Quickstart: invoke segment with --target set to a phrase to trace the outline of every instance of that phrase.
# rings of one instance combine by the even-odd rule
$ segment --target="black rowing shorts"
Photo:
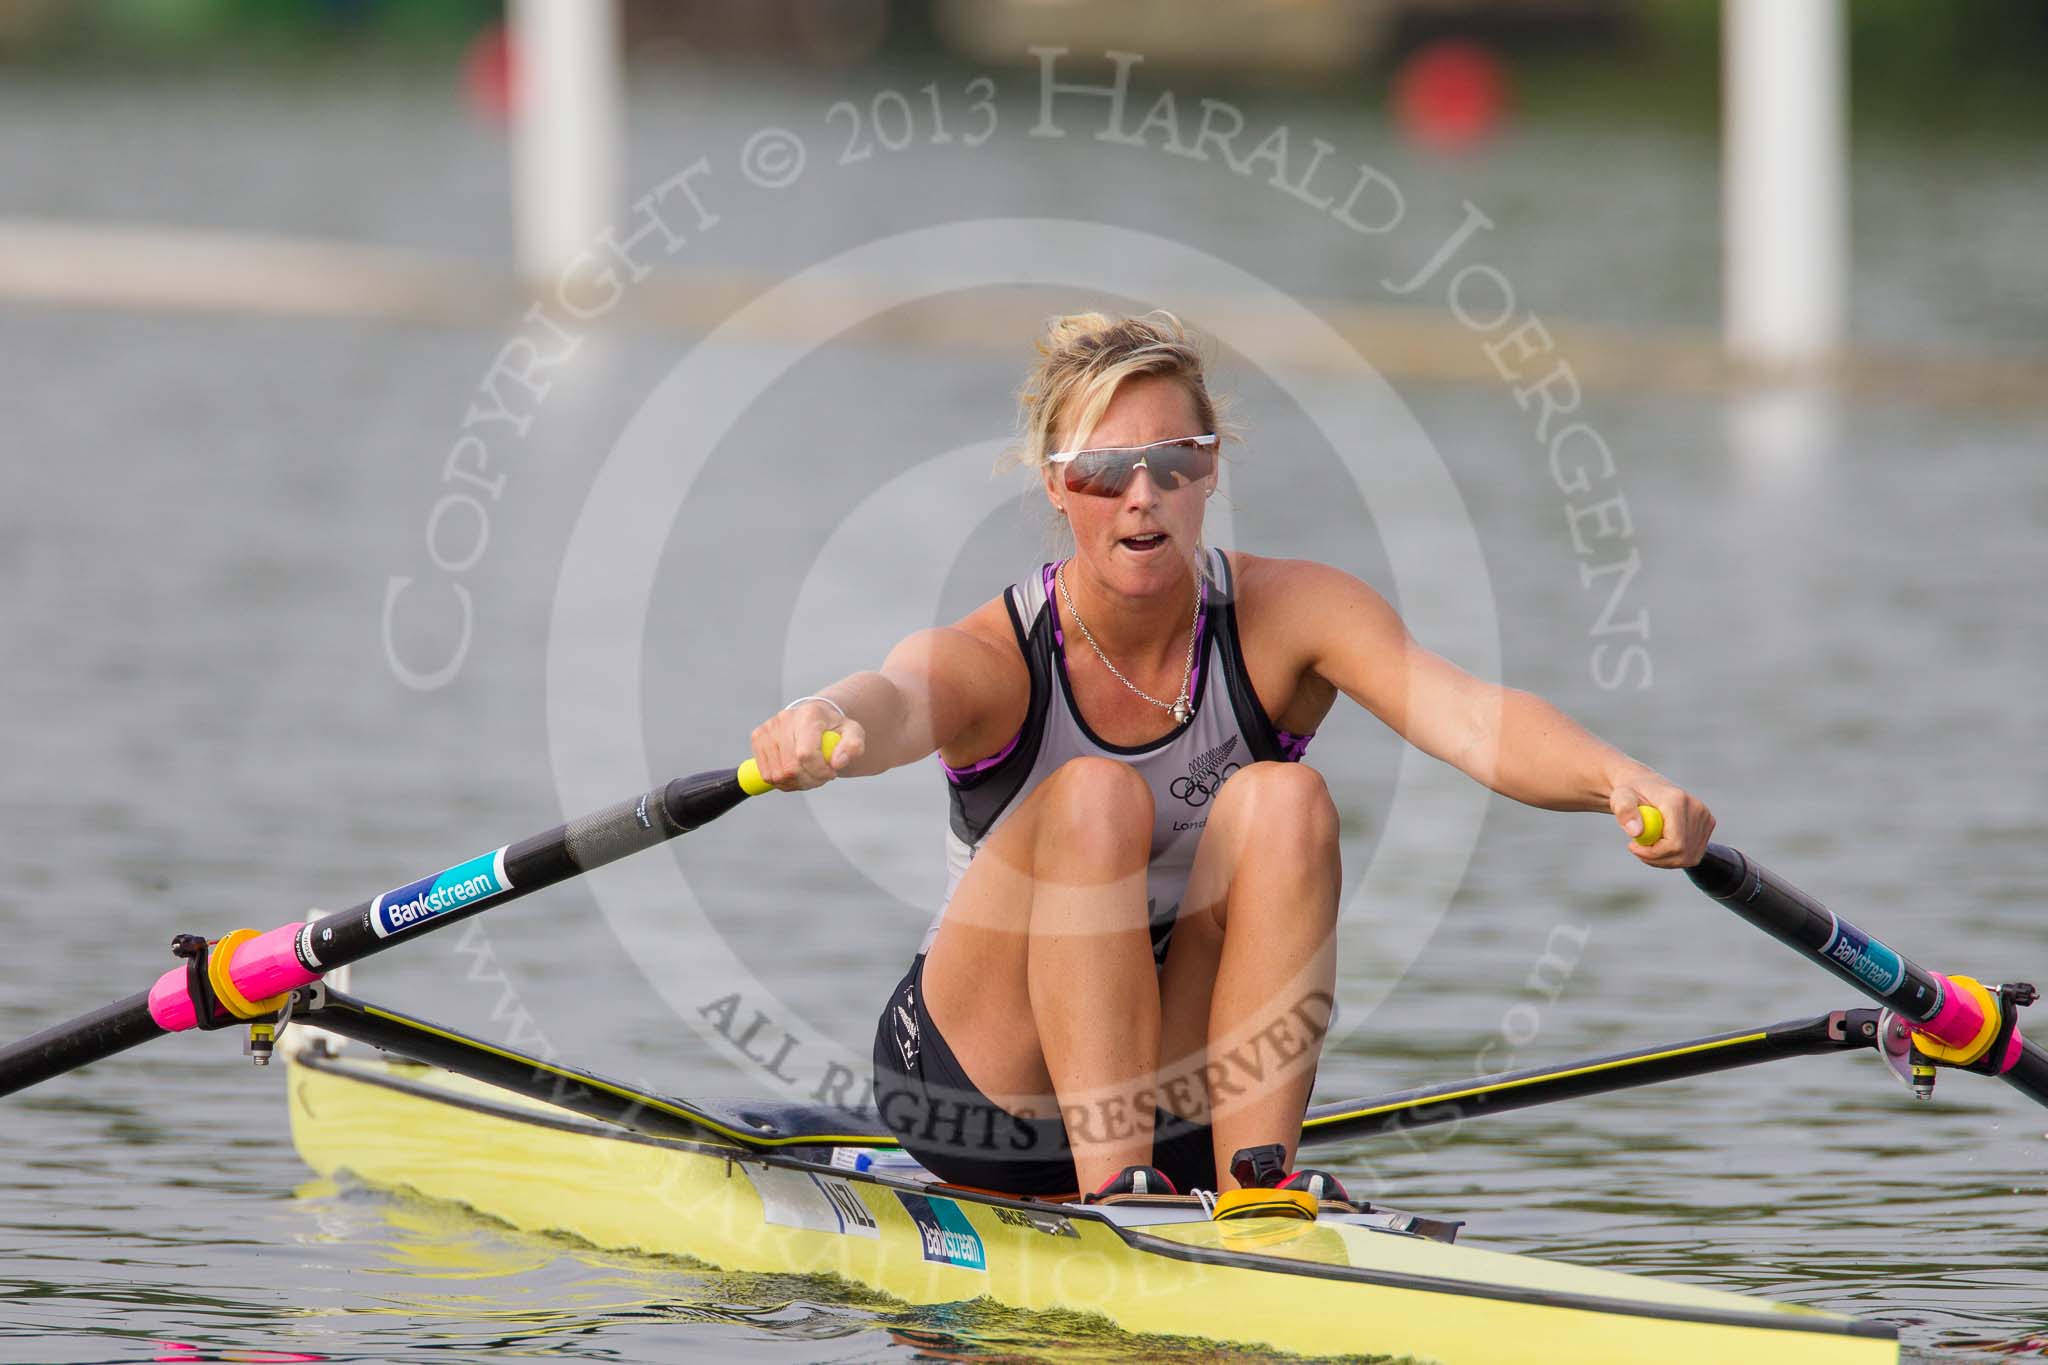
[[[875,1091],[879,1115],[910,1155],[945,1182],[1018,1195],[1070,1195],[1076,1193],[1076,1177],[1066,1126],[1060,1118],[1028,1119],[1006,1111],[982,1094],[968,1077],[925,1009],[922,975],[925,958],[920,954],[891,994],[879,1020],[874,1045]],[[1183,1191],[1216,1187],[1211,1130],[1157,1110],[1153,1162]]]

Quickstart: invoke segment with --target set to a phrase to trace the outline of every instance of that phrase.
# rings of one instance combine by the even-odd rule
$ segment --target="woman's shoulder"
[[[1372,587],[1346,571],[1315,560],[1265,556],[1234,550],[1225,552],[1231,576],[1232,597],[1240,614],[1250,617],[1311,617],[1337,609],[1365,607],[1377,611],[1392,611],[1383,597]]]
[[[1020,669],[1024,663],[1007,591],[988,600],[974,610],[943,629],[958,641],[961,650],[1002,668],[1014,664]]]
[[[1014,640],[1007,592],[996,595],[956,622],[954,628],[982,640],[998,643]]]
[[[1306,592],[1311,594],[1339,589],[1348,584],[1364,585],[1344,571],[1314,560],[1260,555],[1238,550],[1223,551],[1227,561],[1235,596],[1241,601],[1249,595],[1283,596]]]

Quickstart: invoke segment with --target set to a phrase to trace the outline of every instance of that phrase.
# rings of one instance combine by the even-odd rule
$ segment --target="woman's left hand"
[[[1701,800],[1651,771],[1615,783],[1610,794],[1610,809],[1629,839],[1628,850],[1642,862],[1662,868],[1690,867],[1701,861],[1715,827],[1714,816]],[[1663,815],[1664,827],[1661,837],[1647,847],[1634,841],[1644,828],[1638,806],[1654,806]]]

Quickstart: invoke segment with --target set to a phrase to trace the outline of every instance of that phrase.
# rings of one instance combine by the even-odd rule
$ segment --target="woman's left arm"
[[[1629,850],[1643,862],[1662,867],[1688,867],[1702,858],[1715,821],[1705,804],[1646,765],[1597,738],[1540,696],[1477,679],[1415,641],[1391,606],[1369,586],[1339,570],[1305,561],[1263,561],[1268,590],[1259,595],[1284,619],[1303,666],[1362,705],[1417,748],[1455,766],[1494,791],[1529,805],[1560,811],[1609,811],[1630,839]],[[1665,816],[1664,836],[1647,848],[1632,841],[1642,830],[1638,805],[1654,806]]]

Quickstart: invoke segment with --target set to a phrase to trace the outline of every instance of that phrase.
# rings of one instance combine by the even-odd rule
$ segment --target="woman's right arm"
[[[807,702],[768,717],[752,734],[753,756],[764,779],[782,790],[806,790],[838,776],[869,776],[921,759],[942,748],[974,756],[997,749],[1021,724],[1029,702],[1029,676],[1011,638],[1006,608],[1000,597],[954,625],[922,631],[906,638],[891,651],[880,670],[852,674],[813,694],[832,703]],[[821,752],[822,734],[834,729],[842,736],[828,765]]]

